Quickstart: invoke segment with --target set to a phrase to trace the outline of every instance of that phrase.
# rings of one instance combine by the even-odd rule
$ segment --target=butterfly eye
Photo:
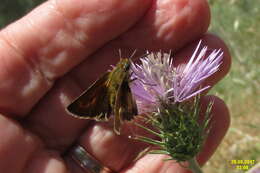
[[[124,68],[125,71],[128,71],[130,68],[130,63],[125,63]]]

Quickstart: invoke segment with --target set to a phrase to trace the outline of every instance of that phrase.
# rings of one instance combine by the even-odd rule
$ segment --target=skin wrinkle
[[[27,164],[31,162],[30,161],[33,156],[35,152],[38,148],[42,148],[43,144],[40,139],[40,138],[33,134],[28,131],[27,131],[23,129],[20,130],[24,130],[23,131],[25,138],[25,142],[26,142],[28,146],[33,146],[29,148],[31,149],[31,150],[30,154],[29,154],[24,162],[23,167],[21,170],[24,170],[25,169]],[[27,136],[26,134],[27,132]]]
[[[32,73],[39,74],[35,76],[38,76],[38,83],[41,83],[40,80],[44,81],[48,87],[49,88],[53,85],[54,81],[46,75],[44,69],[41,68],[40,63],[40,58],[35,58],[35,55],[31,55],[33,56],[25,57],[25,56],[23,57],[25,61],[26,61],[30,68],[29,68],[31,72],[31,75],[32,76],[33,76]],[[36,33],[40,33],[41,29],[36,26],[38,25],[34,25],[32,20],[29,19],[31,18],[26,18],[28,19],[27,21],[31,27],[33,31],[36,31]],[[32,77],[31,78],[30,82],[27,84],[30,86],[33,79],[33,77]],[[32,88],[39,88],[37,87],[30,87]],[[44,48],[40,48],[40,50],[45,48],[43,47]],[[28,86],[24,86],[27,88],[28,88]],[[38,56],[38,53],[35,54]],[[47,43],[46,45],[48,45]],[[38,31],[40,32],[37,32]],[[28,92],[29,94],[29,91]]]
[[[55,151],[49,150],[42,148],[40,148],[32,154],[33,155],[29,158],[27,163],[24,169],[23,168],[23,173],[53,173],[67,173],[68,171],[68,170],[65,164],[58,153]]]
[[[39,58],[41,57],[40,55],[42,51],[46,50],[46,47],[50,47],[50,42],[55,39],[55,35],[52,39],[49,40],[41,39],[43,37],[38,37],[36,36],[35,38],[39,39],[41,43],[45,44],[45,46],[43,45],[41,45],[39,49],[34,56],[29,56],[29,58],[24,57],[26,58],[24,59],[28,59],[28,61],[32,63],[29,64],[32,64],[31,67],[32,70],[37,71],[41,74],[43,79],[49,84],[49,88],[50,87],[53,85],[55,78],[56,77],[50,77],[53,75],[48,75],[49,73],[45,71],[47,69],[42,68],[41,63],[45,61],[42,60],[46,58]],[[45,30],[42,30],[44,29],[38,27],[36,23],[31,19],[33,18],[28,17],[26,21],[32,29],[30,29],[36,33],[40,33]],[[56,11],[55,10],[54,6],[50,5],[49,4],[49,9],[53,10],[48,13],[51,14]],[[58,34],[58,29],[57,32]],[[56,59],[55,57],[54,60]]]
[[[49,79],[48,78],[48,77],[44,75],[44,71],[39,68],[39,66],[40,62],[38,58],[35,58],[36,54],[35,53],[31,51],[26,53],[23,51],[23,47],[19,48],[16,44],[15,47],[17,51],[18,49],[19,56],[25,60],[30,67],[30,70],[34,71],[34,72],[42,74],[43,81],[47,81],[47,83],[51,84],[53,81]],[[44,43],[44,41],[47,46],[48,44],[48,40],[46,43],[46,40],[40,38],[43,38],[38,36],[37,34],[42,32],[43,31],[44,31],[43,29],[38,27],[36,23],[32,20],[31,19],[33,18],[27,17],[26,20],[23,21],[25,26],[26,30],[29,30],[30,36],[34,38],[34,39],[38,39],[40,40],[39,43]],[[7,40],[10,40],[10,42],[16,43],[15,37],[11,35]],[[7,30],[7,32],[4,32],[3,36],[8,35],[9,35],[9,32],[12,31],[13,27],[11,30]],[[38,46],[41,47],[43,46]],[[35,32],[36,34],[34,34]]]
[[[178,37],[179,34],[177,36],[176,33],[177,33],[181,33],[177,31],[179,30],[174,28],[180,28],[178,29],[185,28],[189,28],[187,27],[189,23],[188,20],[190,17],[189,13],[188,12],[191,8],[188,6],[184,6],[184,7],[180,9],[178,8],[174,8],[177,9],[176,12],[177,14],[178,12],[178,18],[171,18],[167,20],[160,24],[161,26],[160,30],[158,32],[160,38],[164,38],[164,41],[169,41],[174,37]],[[183,27],[178,27],[172,28],[173,24],[175,26],[181,26]]]
[[[78,83],[70,75],[66,75],[66,77],[60,80],[55,84],[55,88],[52,89],[31,112],[27,121],[27,126],[30,126],[30,130],[41,137],[45,142],[48,147],[54,149],[63,150],[71,145],[75,139],[79,136],[83,129],[90,121],[81,120],[74,118],[66,113],[65,110],[66,106],[83,91],[81,88],[78,88]],[[61,119],[63,123],[59,125],[59,128],[57,128],[57,124],[59,124]],[[63,99],[66,97],[68,99]]]
[[[90,26],[93,25],[94,27],[95,28],[90,28],[88,31],[89,33],[87,37],[93,36],[96,37],[97,35],[95,34],[96,30],[99,30],[100,28],[98,23],[100,23],[104,25],[110,26],[112,21],[113,26],[114,25],[118,23],[119,24],[121,23],[115,21],[119,19],[118,18],[113,16],[118,16],[118,13],[119,15],[121,10],[123,14],[126,13],[130,13],[131,8],[127,8],[129,5],[130,7],[133,2],[129,0],[127,1],[119,1],[115,0],[113,1],[104,1],[100,1],[99,6],[101,7],[97,8],[96,5],[97,7],[96,3],[94,7],[92,7],[90,2],[87,7],[87,8],[80,10],[79,15],[77,14],[73,14],[72,18],[76,21],[75,23],[80,25],[76,27],[85,28],[87,23],[89,27]],[[113,33],[115,29],[108,27],[107,26],[106,32]],[[91,42],[92,48],[94,43],[94,45],[97,45],[93,47],[98,47],[99,43]],[[108,19],[115,17],[114,20],[105,20]],[[84,45],[89,42],[85,41]],[[89,19],[96,19],[96,20],[87,20]],[[78,23],[77,20],[82,21]],[[93,22],[94,21],[95,25],[94,25],[92,24]],[[99,9],[97,10],[93,10],[91,9]],[[85,22],[82,22],[84,18]],[[141,12],[137,12],[137,14],[139,13]],[[110,35],[112,34],[108,34],[106,35]],[[106,22],[106,24],[103,23]],[[59,2],[61,1],[56,1]],[[116,10],[113,9],[118,9]],[[109,40],[111,39],[110,37]],[[89,44],[88,47],[90,46]]]
[[[6,76],[12,71],[8,68],[1,68],[0,75],[1,76]],[[5,82],[0,84],[0,88],[3,88],[1,87],[5,88],[9,86],[10,86],[11,83],[12,85],[11,80],[6,80]],[[3,64],[3,66],[7,67],[8,65],[7,58],[5,57],[2,56],[4,55],[0,55],[1,57],[0,56],[1,60],[1,64]],[[2,42],[5,40],[1,39],[0,40],[1,45],[0,43],[0,50],[2,45],[4,48],[6,46],[3,46],[6,42]],[[18,53],[16,51],[14,52],[10,51],[10,52],[14,53]],[[11,47],[7,47],[11,49],[13,48]]]
[[[98,158],[107,157],[107,161],[105,161],[101,159],[101,162],[115,170],[117,170],[121,169],[124,164],[129,163],[133,158],[130,159],[129,156],[131,156],[132,152],[135,152],[131,148],[127,142],[122,142],[125,141],[129,141],[125,139],[127,138],[120,135],[119,139],[118,138],[114,133],[101,125],[96,125],[91,130],[89,136],[84,136],[82,140],[81,140],[83,144],[87,145],[87,148],[90,153],[97,153],[94,155]],[[119,150],[116,152],[120,153],[124,153],[124,155],[120,155],[120,156],[124,156],[119,159],[121,160],[117,160],[116,161],[115,156],[110,155],[111,152],[106,150],[107,147],[112,145],[116,139],[121,141],[122,145],[120,145],[120,147],[116,145],[109,149],[114,150]],[[119,154],[114,154],[117,155]]]
[[[155,12],[157,17],[154,17],[160,19],[160,16],[163,16],[163,21],[155,22],[155,25],[161,27],[157,27],[160,29],[162,27],[163,29],[163,23],[167,24],[167,23],[171,24],[175,22],[170,23],[172,22],[169,21],[176,21],[176,17],[177,15],[173,16],[169,14],[178,14],[178,16],[179,16],[186,7],[185,5],[188,3],[183,3],[183,0],[178,2],[173,5],[175,6],[173,6],[171,1],[166,0],[162,1],[163,0],[157,2],[159,3],[156,5],[161,7],[155,10],[157,11]],[[182,4],[181,6],[180,8],[180,4]],[[168,12],[171,11],[171,13]]]
[[[72,49],[84,50],[85,47],[81,40],[78,40],[78,39],[74,37],[73,32],[77,34],[77,29],[75,32],[76,27],[71,24],[75,23],[72,20],[66,19],[66,16],[62,14],[62,12],[58,10],[60,8],[53,6],[52,10],[53,8],[54,13],[58,14],[63,21],[63,22],[66,27],[62,27],[62,26],[59,28],[66,28],[64,29],[57,30],[52,39],[47,43],[45,47],[39,49],[38,54],[40,62],[39,67],[43,73],[46,78],[50,81],[54,81],[59,77],[63,75],[67,71],[66,69],[62,70],[59,68],[54,68],[60,66],[60,64],[64,64],[68,63],[67,60],[73,50],[71,52],[71,48]],[[54,45],[58,45],[58,47],[56,46],[52,46]]]
[[[9,38],[12,37],[9,33],[8,30],[2,30],[0,33],[0,42],[5,42],[2,44],[5,44],[10,48],[12,49],[10,51],[15,53],[18,56],[24,57],[22,56],[24,56],[24,52],[14,43],[16,42],[12,40],[15,38],[11,39]]]
[[[108,26],[109,26],[111,22],[115,23],[116,22],[109,20],[105,20],[111,18],[117,14],[119,13],[114,10],[112,11],[110,8],[117,8],[115,7],[120,8],[120,6],[128,6],[124,4],[126,3],[115,1],[116,3],[109,8],[107,6],[106,9],[112,14],[106,13],[110,15],[100,14],[99,17],[96,17],[98,14],[94,12],[94,14],[89,13],[89,12],[85,15],[81,14],[82,12],[79,12],[80,15],[74,14],[71,16],[66,15],[64,10],[61,8],[62,4],[59,4],[60,1],[54,1],[56,6],[56,8],[54,7],[59,14],[63,17],[66,28],[65,30],[58,32],[59,33],[63,33],[63,36],[67,35],[68,37],[67,41],[68,40],[72,40],[72,45],[70,41],[70,46],[64,45],[64,50],[68,47],[74,47],[78,50],[84,50],[84,52],[90,52],[89,54],[83,53],[87,56],[92,52],[90,51],[95,49],[100,46],[100,42],[96,39],[98,41],[91,42],[91,47],[89,44],[86,44],[90,42],[89,40],[95,39],[90,37],[90,35],[96,36],[95,35],[97,34],[91,34],[94,33],[100,29],[100,24],[103,24],[102,25],[106,22]],[[55,70],[55,68],[51,69],[48,69],[48,67],[52,68],[52,64],[46,63],[46,65],[42,65],[44,70],[41,71],[50,71],[46,73],[47,78],[54,78],[61,75],[59,75],[51,70]],[[87,31],[83,32],[80,31],[84,28],[88,28],[90,26],[94,26],[94,28],[90,27]],[[109,30],[109,27],[108,27],[106,31],[111,33],[115,31],[113,29]],[[45,55],[41,55],[44,63],[45,60],[46,62],[46,57],[43,56]],[[63,58],[65,62],[69,56],[68,56]],[[94,19],[96,18],[98,20],[87,20],[90,19]],[[76,37],[76,35],[80,35],[80,37]],[[59,39],[57,35],[55,39]],[[88,33],[88,35],[87,35],[83,33]],[[57,41],[59,45],[59,40],[57,40]],[[63,71],[59,73],[63,74]],[[105,10],[102,10],[102,14],[103,12]],[[85,11],[84,11],[85,14],[87,12]],[[63,54],[67,54],[65,53],[60,53]],[[52,55],[52,57],[54,56],[56,55]],[[55,42],[56,40],[52,41]],[[42,54],[44,53],[39,53]]]
[[[1,132],[1,136],[5,136],[5,140],[1,140],[0,144],[1,146],[1,150],[0,154],[1,160],[0,166],[1,170],[8,170],[8,172],[12,172],[17,173],[18,170],[22,170],[28,160],[36,149],[37,148],[41,146],[41,144],[37,137],[33,135],[28,131],[25,130],[21,127],[15,122],[0,115],[0,121],[1,127],[5,127],[4,128]],[[12,162],[13,159],[16,155],[20,155],[23,156],[19,158],[19,162],[18,160],[14,166]],[[13,144],[18,142],[19,140],[19,145],[16,147],[12,149]],[[6,159],[6,161],[2,161],[2,157]],[[13,134],[7,138],[8,137],[8,133]],[[15,151],[12,153],[10,152],[11,149]]]
[[[17,42],[14,36],[10,34],[14,27],[10,27],[9,31],[8,29],[5,30],[1,33],[2,39],[8,46],[11,50],[12,53],[16,55],[11,57],[21,59],[16,64],[22,67],[19,69],[24,69],[23,71],[28,74],[26,78],[23,78],[19,81],[22,82],[19,86],[19,88],[21,88],[19,92],[15,92],[17,97],[20,98],[26,97],[30,96],[26,93],[30,93],[32,94],[34,93],[31,89],[39,88],[41,85],[38,85],[39,87],[31,87],[32,81],[33,80],[36,85],[37,83],[49,86],[46,88],[49,88],[52,82],[46,78],[43,72],[39,67],[38,69],[36,58],[31,58],[29,55],[29,58],[26,57],[24,52],[20,51],[24,49],[18,47],[19,44],[14,44]],[[28,30],[34,30],[38,27],[32,27],[34,26],[32,22],[33,21],[26,19],[28,20],[24,20],[24,22],[29,25],[25,25],[27,29],[30,28],[34,28]],[[15,101],[16,103],[20,102],[19,99],[16,99],[12,101],[13,103],[6,104],[4,105],[8,105],[10,108],[10,104],[12,105],[16,105]],[[21,113],[24,110],[20,110]]]
[[[206,1],[198,1],[176,0],[167,6],[165,5],[169,1],[157,0],[145,15],[143,21],[144,22],[139,22],[135,28],[125,34],[121,36],[121,42],[120,47],[132,47],[134,46],[139,49],[144,49],[143,46],[144,44],[152,50],[158,50],[157,46],[161,45],[159,50],[168,51],[170,49],[174,51],[182,47],[187,43],[192,41],[192,40],[196,39],[204,33],[205,33],[209,24],[209,11]],[[160,24],[167,23],[168,18],[175,18],[176,26],[174,27],[168,28],[169,33],[162,29]],[[193,11],[200,11],[196,14],[187,16],[187,14],[181,16],[184,7],[186,5],[193,9]],[[182,24],[188,25],[185,17],[189,17],[189,20],[192,22],[189,28],[182,27]],[[166,6],[168,13],[164,14],[165,15],[160,14],[162,10],[157,10],[165,7],[160,6]],[[147,37],[144,41],[140,40],[139,42],[136,42],[136,37]],[[195,25],[197,18],[200,18],[201,25]],[[158,37],[159,30],[164,37]],[[182,36],[185,35],[185,37]]]
[[[29,96],[33,93],[32,88],[32,84],[35,86],[39,86],[43,83],[39,82],[42,80],[38,80],[36,79],[41,79],[38,72],[37,71],[33,71],[34,67],[33,69],[30,63],[24,58],[16,51],[9,51],[13,53],[14,53],[13,58],[14,58],[18,59],[15,65],[17,67],[16,69],[12,69],[12,64],[10,63],[10,59],[8,59],[4,56],[1,58],[2,62],[2,68],[5,72],[1,74],[1,78],[6,80],[5,81],[1,86],[1,91],[3,98],[7,98],[4,96],[9,94],[18,99],[13,99],[10,97],[6,97],[9,99],[7,99],[2,103],[2,107],[1,111],[3,112],[7,111],[12,113],[14,113],[17,111],[23,112],[24,111],[22,108],[19,110],[10,110],[10,107],[12,107],[12,105],[20,105],[21,101],[20,98],[24,97],[25,96]],[[10,78],[8,74],[16,74],[20,76],[22,76],[14,80]],[[11,92],[11,94],[8,90],[9,90],[11,86],[13,88]],[[8,46],[7,48],[13,50],[13,47]],[[18,71],[18,67],[24,67],[19,69]],[[35,77],[35,76],[39,76],[40,77]],[[25,103],[24,100],[23,103]]]
[[[99,2],[100,3],[94,2],[92,2],[97,0],[89,0],[89,3],[85,4],[86,1],[77,1],[77,4],[74,4],[74,6],[71,6],[71,2],[69,2],[74,0],[54,0],[50,2],[56,6],[57,11],[62,14],[63,17],[67,19],[73,20],[80,17],[86,17],[90,14],[94,14],[94,16],[102,14],[102,12],[109,10],[111,10],[111,9],[115,3],[115,2],[119,3],[119,2],[112,0],[108,1],[104,0],[98,0]],[[104,9],[107,8],[106,10]]]
[[[9,45],[13,52],[16,52],[17,58],[21,59],[23,61],[24,59],[25,65],[23,66],[27,66],[29,70],[28,71],[28,84],[24,86],[21,90],[21,94],[22,98],[24,96],[30,95],[29,94],[33,88],[38,88],[35,86],[41,86],[38,84],[42,83],[37,79],[45,78],[35,65],[36,63],[35,63],[33,58],[26,58],[25,53],[21,50],[23,49],[19,48],[17,44],[14,43],[16,43],[15,39],[8,33],[10,32],[3,32],[6,34],[2,34],[1,37],[3,40],[4,41]],[[32,23],[32,22],[29,17],[29,19],[27,21],[28,26],[30,26],[27,28],[34,28],[29,30],[36,30],[36,28]],[[8,38],[6,37],[9,36]],[[47,82],[48,84],[48,79]]]
[[[73,13],[72,15],[68,16],[66,12],[62,7],[61,8],[62,4],[58,5],[61,1],[55,0],[56,10],[62,17],[63,15],[64,22],[66,26],[67,30],[66,32],[70,33],[72,36],[72,38],[79,42],[82,46],[82,49],[89,49],[90,45],[87,45],[88,42],[89,44],[90,36],[91,34],[86,35],[86,31],[83,31],[83,28],[86,28],[86,26],[90,26],[92,25],[97,22],[97,20],[93,20],[93,18],[97,18],[96,16],[100,16],[98,18],[100,18],[105,14],[98,14],[98,11],[90,10],[88,9],[96,9],[94,7],[90,7],[86,8],[89,10],[82,11],[85,9],[80,9],[78,13]],[[103,23],[104,21],[105,20],[101,20],[100,23]],[[92,49],[93,49],[98,46],[90,46],[93,47]],[[95,29],[91,29],[94,31],[95,33]],[[71,14],[71,10],[70,13],[68,14]],[[104,19],[106,17],[105,15]],[[85,44],[85,48],[84,46]]]
[[[147,170],[152,170],[152,171],[157,173],[162,172],[161,169],[164,169],[164,162],[161,160],[165,159],[165,156],[161,155],[158,154],[158,155],[147,154],[135,163],[129,167],[128,167],[126,171],[123,171],[123,173],[134,173],[138,172],[143,173],[144,171],[147,172]],[[154,162],[158,163],[156,164],[158,165],[153,164],[149,164]]]
[[[79,14],[72,17],[70,17],[67,15],[66,14],[58,4],[58,0],[54,0],[53,7],[54,11],[61,16],[63,16],[60,18],[64,19],[64,23],[66,27],[68,33],[71,33],[72,37],[72,39],[79,44],[82,48],[83,49],[84,49],[88,47],[84,46],[86,42],[88,42],[89,38],[88,40],[89,36],[83,30],[84,26],[80,26],[82,25],[85,23],[86,23],[87,18],[85,16],[80,13]]]
[[[41,85],[40,84],[39,80],[36,79],[37,77],[38,76],[33,74],[35,73],[30,73],[29,75],[29,79],[27,84],[21,89],[21,97],[25,97],[29,95],[30,95],[31,91],[35,88],[37,88]]]
[[[76,28],[74,27],[76,26],[70,27],[73,22],[69,21],[65,23],[69,24],[65,27],[69,29],[68,30],[64,32],[63,36],[60,36],[61,31],[57,29],[56,35],[50,40],[46,40],[42,39],[42,42],[47,46],[40,46],[43,47],[39,49],[37,54],[40,58],[33,58],[34,56],[30,58],[23,58],[27,60],[27,59],[32,68],[32,69],[36,69],[41,73],[48,83],[52,83],[57,77],[62,75],[65,72],[61,72],[61,74],[60,75],[58,71],[53,71],[54,68],[56,63],[54,61],[54,65],[53,65],[51,61],[55,60],[56,59],[59,61],[59,56],[63,54],[64,55],[63,51],[55,53],[56,55],[57,53],[57,58],[51,58],[50,62],[46,62],[48,61],[47,57],[41,54],[46,54],[46,52],[50,53],[51,51],[47,48],[51,47],[57,43],[51,43],[56,41],[57,39],[64,38],[64,34],[70,37],[68,40],[73,40],[74,44],[72,45],[77,45],[78,48],[83,50],[84,48],[83,44],[79,41],[75,39],[74,35],[69,32],[70,29],[71,31]],[[38,28],[36,24],[38,24],[27,18],[29,25],[37,31],[38,30],[42,32],[42,29]],[[53,12],[57,14],[58,14],[58,12],[54,6],[52,6],[52,14]],[[58,43],[66,43],[66,40],[64,40],[60,39],[62,40]],[[62,47],[72,47],[67,45],[66,45]],[[60,57],[65,57],[65,61],[67,56],[62,56]],[[59,17],[63,19],[65,18],[61,17]],[[76,31],[75,33],[80,33]],[[53,57],[55,56],[53,55],[50,56]],[[62,63],[57,63],[59,64],[61,64]],[[62,28],[62,27],[63,26],[59,27]],[[71,43],[71,42],[72,41],[68,42]],[[62,48],[59,49],[62,50]],[[82,38],[82,33],[81,36]],[[39,63],[42,62],[44,63]]]

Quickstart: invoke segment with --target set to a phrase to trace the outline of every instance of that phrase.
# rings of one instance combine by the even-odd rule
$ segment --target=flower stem
[[[189,169],[192,170],[193,173],[203,173],[203,172],[198,163],[196,159],[197,158],[193,158],[189,160],[188,161],[189,165]]]

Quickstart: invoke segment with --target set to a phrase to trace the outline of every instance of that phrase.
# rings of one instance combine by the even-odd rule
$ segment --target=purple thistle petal
[[[170,54],[164,54],[160,52],[154,53],[150,53],[145,57],[141,59],[141,65],[136,64],[132,63],[132,73],[133,71],[132,79],[135,79],[131,84],[132,91],[138,102],[140,107],[149,107],[157,105],[157,109],[159,105],[161,100],[165,102],[182,102],[192,97],[197,95],[210,87],[210,86],[201,87],[202,82],[217,71],[218,71],[222,60],[223,54],[222,50],[213,50],[206,58],[206,54],[208,50],[206,46],[200,49],[201,45],[201,41],[200,41],[189,61],[186,65],[180,65],[174,69],[173,64],[173,59],[170,58]]]

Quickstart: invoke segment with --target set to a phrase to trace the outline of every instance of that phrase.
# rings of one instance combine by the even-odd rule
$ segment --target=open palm
[[[215,85],[228,72],[230,65],[230,56],[226,47],[222,41],[214,35],[206,34],[210,18],[207,0],[100,0],[49,0],[21,19],[3,29],[0,33],[0,114],[0,137],[0,171],[7,173],[79,173],[83,170],[64,153],[75,141],[85,147],[88,151],[105,165],[117,172],[147,173],[171,172],[178,171],[183,173],[187,171],[173,162],[163,162],[164,155],[146,155],[137,161],[133,162],[139,152],[143,150],[144,144],[128,139],[126,135],[115,135],[109,123],[98,123],[88,120],[79,120],[68,115],[65,110],[67,105],[113,64],[119,60],[118,49],[122,50],[124,56],[129,56],[136,48],[141,55],[146,50],[174,51],[175,63],[185,63],[196,45],[196,40],[200,39],[212,49],[221,47],[224,52],[224,59],[219,71],[207,80],[205,84]],[[201,164],[206,162],[215,150],[225,134],[229,124],[229,115],[228,110],[223,101],[214,96],[203,96],[203,102],[206,106],[209,101],[215,100],[212,111],[214,123],[203,150],[197,158]]]

